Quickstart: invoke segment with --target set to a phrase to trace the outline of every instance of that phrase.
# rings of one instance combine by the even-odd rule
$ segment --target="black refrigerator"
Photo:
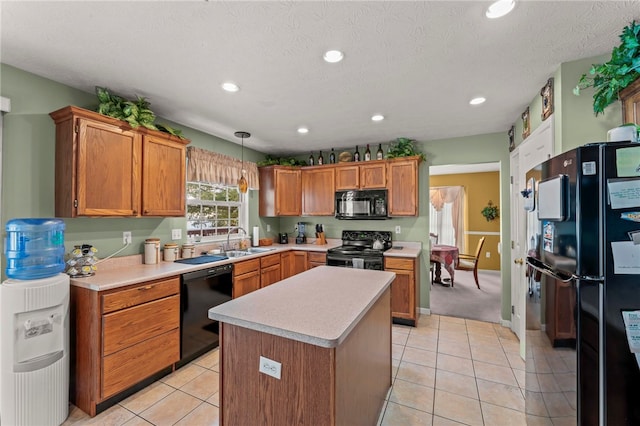
[[[541,233],[536,256],[528,256],[527,261],[530,266],[553,278],[574,283],[576,290],[576,303],[577,407],[578,425],[640,425],[640,354],[640,262],[640,144],[624,142],[587,144],[552,158],[537,167],[539,182],[528,182],[524,196],[530,199],[529,209],[537,212]]]

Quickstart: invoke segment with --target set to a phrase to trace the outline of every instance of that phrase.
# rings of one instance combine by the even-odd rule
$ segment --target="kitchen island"
[[[210,319],[221,321],[222,337],[220,351],[221,395],[221,425],[247,424],[371,425],[376,423],[391,383],[391,314],[390,285],[396,274],[389,272],[320,266],[208,310]]]

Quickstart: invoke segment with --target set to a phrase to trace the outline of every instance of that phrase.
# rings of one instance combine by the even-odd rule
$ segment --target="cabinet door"
[[[67,185],[71,181],[56,175],[56,198],[59,194],[70,193],[70,197],[62,196],[62,203],[69,203],[69,206],[61,206],[62,211],[67,211],[77,201],[77,208],[72,216],[134,216],[139,213],[140,195],[141,141],[140,136],[132,131],[124,130],[116,126],[88,119],[80,118],[77,122],[78,141],[77,146],[77,166],[75,180],[76,185],[75,198],[73,188],[64,188],[60,185]],[[57,141],[57,145],[66,143],[71,145],[71,141]],[[64,173],[75,173],[73,169],[64,171]]]
[[[307,258],[308,254],[306,251],[292,251],[293,261],[293,275],[301,273],[308,269],[308,262]]]
[[[388,182],[388,207],[390,216],[418,216],[418,171],[417,167],[418,163],[417,158],[408,160],[397,160],[388,162],[388,168],[387,172]]]
[[[333,216],[335,211],[334,207],[335,187],[335,175],[333,166],[328,168],[310,169],[303,169],[301,174],[302,184],[302,215],[307,216]]]
[[[254,271],[234,277],[233,282],[233,298],[239,297],[243,295],[259,289],[260,287],[260,275],[259,271]]]
[[[640,77],[619,93],[622,106],[623,123],[640,123]]]
[[[275,169],[275,180],[276,216],[301,216],[301,170],[279,169]]]
[[[280,263],[281,273],[281,279],[285,279],[293,275],[293,253],[289,251],[290,252],[281,253]]]
[[[343,190],[358,189],[360,186],[360,173],[358,165],[352,165],[350,166],[336,166],[335,171],[335,190]]]
[[[365,189],[375,189],[386,188],[386,162],[380,161],[382,162],[376,162],[372,164],[364,164],[360,165],[360,188]]]
[[[280,263],[272,265],[265,268],[261,269],[261,278],[260,287],[262,288],[277,282],[281,280]]]
[[[323,266],[326,265],[326,253],[316,252],[308,252],[308,269],[319,266]]]
[[[415,309],[416,305],[415,300],[415,287],[414,272],[405,270],[388,270],[396,273],[396,277],[391,286],[391,308],[393,317],[415,320]]]
[[[143,163],[142,216],[185,216],[186,166],[186,149],[183,144],[155,136],[145,135],[143,139]]]

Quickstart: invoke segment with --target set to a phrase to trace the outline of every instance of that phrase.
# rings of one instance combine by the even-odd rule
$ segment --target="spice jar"
[[[144,264],[155,264],[159,263],[160,259],[160,238],[149,238],[145,239],[144,248]]]
[[[176,260],[178,256],[178,245],[174,243],[166,243],[164,246],[163,254],[164,258],[164,261],[167,261],[171,262]]]
[[[195,253],[195,245],[193,244],[183,244],[182,247],[182,258],[190,258],[194,257]]]

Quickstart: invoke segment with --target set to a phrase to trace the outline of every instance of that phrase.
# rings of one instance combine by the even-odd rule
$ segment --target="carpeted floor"
[[[499,323],[501,318],[501,280],[499,271],[486,271],[478,270],[480,289],[477,288],[472,272],[462,271],[455,271],[455,283],[454,288],[435,283],[431,286],[430,301],[430,309],[432,314],[451,316],[468,319],[472,319],[489,322]]]

